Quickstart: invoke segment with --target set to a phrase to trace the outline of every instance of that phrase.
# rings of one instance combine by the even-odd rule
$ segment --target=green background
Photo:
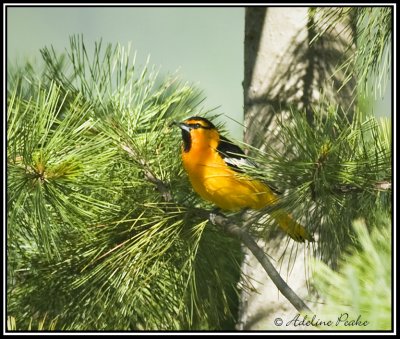
[[[187,81],[202,90],[206,99],[202,104],[206,110],[217,108],[216,113],[222,114],[220,120],[225,122],[233,137],[241,139],[242,127],[235,120],[242,122],[243,114],[243,93],[242,89],[243,69],[244,8],[236,7],[215,8],[163,7],[48,7],[7,7],[7,51],[8,61],[21,63],[27,59],[31,61],[40,60],[39,48],[53,45],[57,51],[64,51],[69,45],[69,36],[76,34],[83,34],[85,44],[91,47],[100,39],[105,43],[119,43],[126,46],[131,42],[131,49],[137,53],[137,65],[144,65],[149,55],[149,64],[160,68],[160,75],[176,73],[182,80]]]
[[[220,120],[225,121],[230,136],[238,139],[242,139],[243,103],[242,81],[243,77],[244,15],[244,7],[83,7],[7,7],[7,51],[8,61],[22,63],[25,59],[40,61],[39,48],[52,45],[59,51],[64,51],[69,44],[69,36],[76,34],[83,34],[84,40],[89,49],[94,46],[94,42],[102,38],[104,43],[119,43],[127,47],[130,42],[133,51],[137,53],[137,64],[142,67],[150,55],[150,64],[160,68],[160,75],[177,73],[182,80],[187,81],[202,90],[206,99],[202,105],[205,110],[216,108],[215,113],[222,114]],[[364,105],[364,110],[372,110],[379,116],[389,116],[391,111],[391,85],[383,90],[383,98],[379,93],[375,99],[373,93]]]

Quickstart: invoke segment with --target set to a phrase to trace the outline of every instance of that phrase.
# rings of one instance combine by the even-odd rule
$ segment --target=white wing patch
[[[255,164],[248,159],[244,158],[235,158],[227,156],[228,157],[223,158],[223,159],[228,165],[240,168],[243,167],[256,167]]]

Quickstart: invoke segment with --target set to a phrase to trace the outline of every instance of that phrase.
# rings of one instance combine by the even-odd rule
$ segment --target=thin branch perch
[[[200,213],[208,218],[212,223],[220,228],[227,234],[240,240],[244,245],[248,247],[260,263],[268,275],[279,290],[298,311],[303,311],[312,312],[299,296],[292,290],[282,278],[263,251],[249,233],[243,228],[234,223],[226,217],[220,214],[211,213],[205,210],[199,210]],[[144,171],[145,176],[147,180],[155,185],[165,201],[170,202],[172,201],[172,195],[167,185],[162,180],[158,179],[154,173],[150,169],[147,163],[142,159],[138,159],[137,154],[128,146],[125,144],[120,146],[137,162],[140,163]]]
[[[244,229],[232,222],[227,218],[221,215],[210,214],[210,219],[212,223],[222,228],[225,232],[234,237],[240,239],[245,246],[247,246],[260,263],[268,275],[279,290],[298,311],[303,311],[312,312],[299,296],[292,290],[282,278],[279,273],[274,267],[271,262],[249,233]]]

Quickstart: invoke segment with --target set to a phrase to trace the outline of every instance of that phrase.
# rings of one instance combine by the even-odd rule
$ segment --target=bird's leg
[[[222,211],[219,207],[215,207],[209,214],[209,218],[210,222],[214,225],[216,225],[216,221],[215,220],[217,216],[221,216],[225,217],[225,216],[222,212]]]

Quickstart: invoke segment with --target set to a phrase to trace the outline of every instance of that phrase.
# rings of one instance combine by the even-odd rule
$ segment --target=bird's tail
[[[304,226],[295,221],[288,213],[283,210],[278,210],[271,213],[271,215],[278,223],[282,230],[286,232],[290,237],[296,241],[300,242],[304,242],[306,240],[310,241],[314,241],[312,235],[306,230]]]

